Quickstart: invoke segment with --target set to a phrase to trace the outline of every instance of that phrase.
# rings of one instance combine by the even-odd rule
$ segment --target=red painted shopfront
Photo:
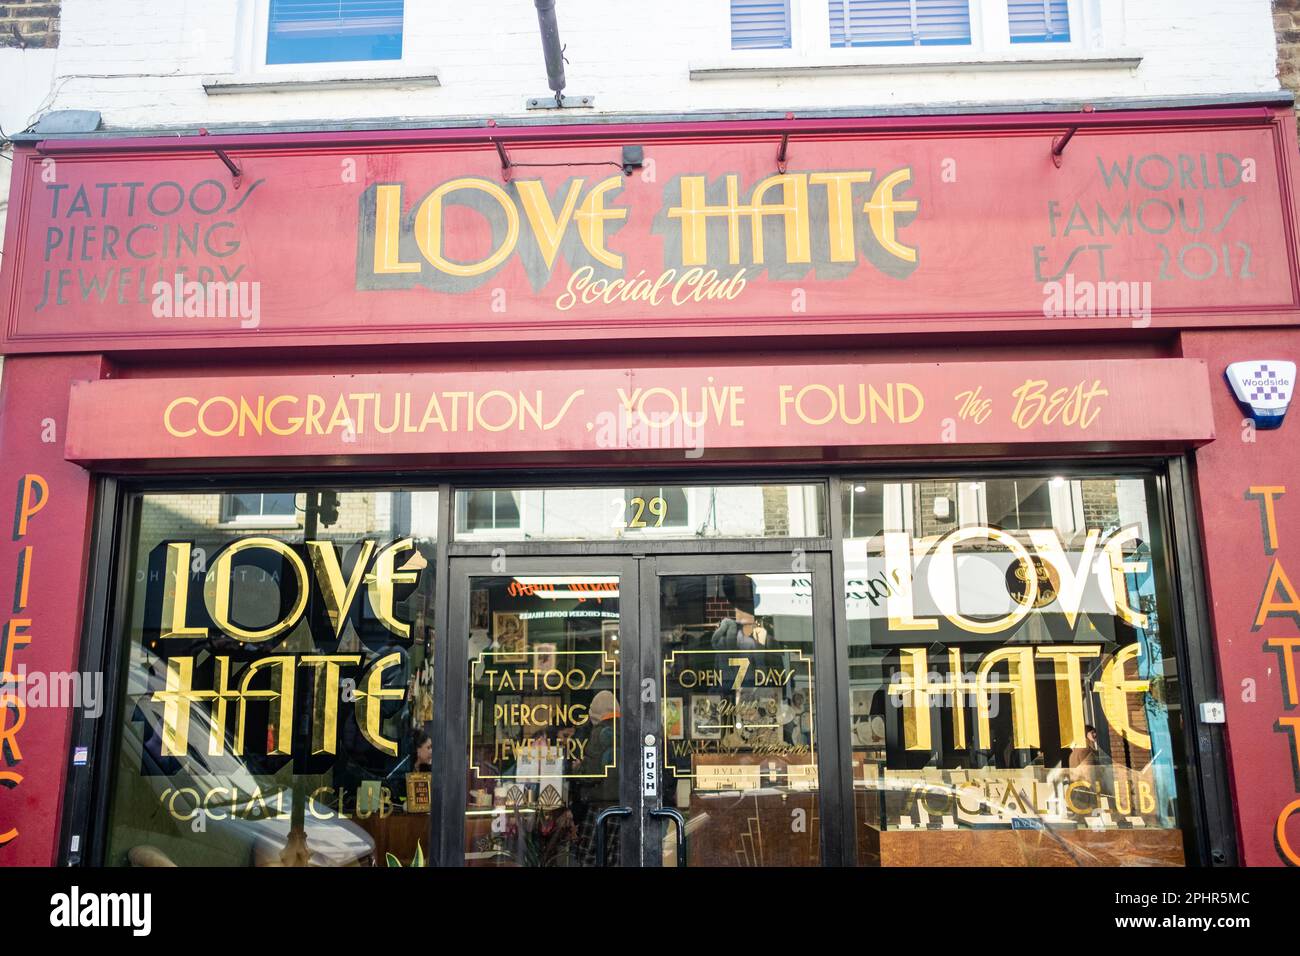
[[[436,862],[588,860],[607,827],[624,862],[722,862],[717,840],[740,840],[748,862],[1165,862],[1300,865],[1300,582],[1289,559],[1300,531],[1300,425],[1257,430],[1224,379],[1228,364],[1297,361],[1296,123],[1289,107],[1252,106],[914,118],[852,118],[47,140],[17,149],[0,290],[5,360],[0,388],[0,485],[8,489],[0,663],[8,677],[0,742],[0,864],[148,862],[210,839],[265,862],[257,840],[208,834],[195,820],[227,820],[282,782],[277,855],[357,837],[376,855],[418,832]],[[488,696],[495,667],[554,668],[557,654],[590,678],[587,697]],[[694,600],[744,634],[719,671],[735,698],[696,691],[712,670],[679,665],[724,647],[681,609]],[[431,809],[383,763],[333,766],[333,734],[430,772]],[[277,590],[260,631],[232,562],[260,548]],[[564,494],[618,486],[617,534],[600,531]],[[177,776],[200,726],[208,786],[177,804]],[[775,792],[795,814],[788,840],[750,838]],[[53,696],[59,674],[90,686],[102,675],[101,712]],[[279,641],[273,692],[235,666]],[[373,632],[397,641],[403,676],[388,683]],[[532,854],[501,848],[522,831],[508,820],[541,821]],[[400,792],[410,801],[381,826],[365,807]],[[599,722],[613,729],[610,763],[590,769]],[[293,668],[309,672],[314,709],[293,698]],[[582,620],[594,600],[605,614],[588,651]],[[727,817],[720,794],[752,801],[752,817]],[[733,519],[750,489],[763,528]],[[368,527],[341,541],[354,502]],[[791,688],[769,693],[760,659]],[[938,702],[940,692],[972,695],[969,709]],[[336,678],[358,694],[329,704]],[[596,816],[632,802],[623,820]],[[1224,702],[1222,723],[1200,705]]]

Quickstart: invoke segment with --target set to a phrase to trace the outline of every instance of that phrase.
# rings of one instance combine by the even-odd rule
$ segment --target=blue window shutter
[[[731,0],[731,44],[733,49],[766,49],[787,48],[791,47],[791,32],[788,0]]]
[[[831,45],[835,47],[909,45],[968,45],[971,41],[969,0],[829,0]]]
[[[1071,38],[1068,0],[1008,0],[1010,34],[1012,43],[1068,42]]]
[[[401,59],[404,10],[404,0],[271,0],[267,28],[267,64]]]

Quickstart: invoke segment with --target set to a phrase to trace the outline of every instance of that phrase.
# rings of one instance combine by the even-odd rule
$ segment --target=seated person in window
[[[753,650],[765,647],[768,641],[767,630],[754,615],[755,599],[752,580],[745,576],[728,575],[723,578],[723,592],[733,609],[731,617],[723,618],[711,636],[710,645],[717,650]]]

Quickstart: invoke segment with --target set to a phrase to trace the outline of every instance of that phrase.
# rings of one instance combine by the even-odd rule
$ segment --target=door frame
[[[639,745],[654,734],[659,777],[656,797],[645,797],[643,787],[638,786],[636,810],[643,836],[641,865],[648,868],[662,867],[662,842],[666,821],[652,819],[649,811],[663,807],[668,780],[665,773],[666,742],[662,737],[661,707],[666,688],[662,684],[662,653],[660,645],[660,580],[666,576],[787,573],[811,575],[813,582],[813,693],[818,775],[818,817],[820,861],[822,866],[840,863],[830,855],[844,844],[842,830],[846,756],[839,745],[848,721],[847,700],[842,700],[838,689],[834,634],[834,587],[830,554],[826,551],[777,553],[711,551],[707,553],[658,555],[640,561],[640,611],[642,619],[639,634],[640,673],[653,680],[654,695],[639,694],[639,732],[635,741]]]
[[[468,771],[468,665],[470,579],[477,577],[499,577],[526,573],[619,575],[620,648],[640,647],[640,600],[638,560],[630,555],[593,554],[587,557],[560,556],[460,557],[450,558],[447,596],[449,617],[443,702],[434,712],[443,716],[436,766],[442,768],[441,847],[439,866],[464,867],[464,856]],[[618,667],[619,738],[618,745],[620,805],[634,807],[634,816],[606,824],[623,828],[620,837],[620,866],[634,865],[641,852],[640,828],[634,825],[639,798],[640,708],[630,705],[631,696],[640,685],[637,654],[623,653]],[[509,569],[499,566],[504,559]]]

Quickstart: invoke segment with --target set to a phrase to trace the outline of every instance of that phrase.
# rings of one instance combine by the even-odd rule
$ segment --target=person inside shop
[[[755,616],[755,598],[752,578],[740,575],[725,575],[722,580],[723,595],[732,606],[732,614],[720,621],[710,638],[710,646],[716,650],[757,650],[767,646],[769,639],[767,630]]]
[[[431,736],[422,729],[416,729],[413,735],[412,762],[413,760],[412,772],[432,772],[432,752],[433,748]]]
[[[599,810],[618,802],[618,775],[610,769],[617,764],[616,756],[618,707],[616,697],[610,690],[602,689],[593,696],[588,707],[588,720],[574,730],[573,736],[582,742],[582,756],[571,773],[575,774],[572,796],[572,818],[580,829],[578,843],[587,862],[594,863],[594,835],[595,818]],[[607,845],[607,858],[617,858],[617,827],[610,827],[611,842]]]
[[[1097,801],[1100,806],[1099,794],[1113,794],[1113,762],[1109,754],[1099,747],[1097,727],[1087,723],[1084,727],[1086,746],[1072,749],[1068,760],[1070,781],[1085,784],[1096,796]]]

